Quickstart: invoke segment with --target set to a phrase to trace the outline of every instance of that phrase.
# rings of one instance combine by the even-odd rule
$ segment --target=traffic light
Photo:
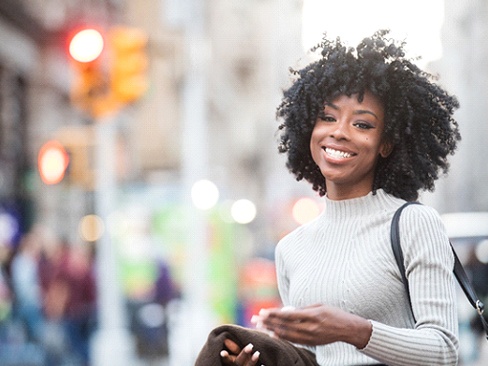
[[[136,101],[145,93],[148,88],[147,72],[148,66],[147,48],[148,38],[145,32],[137,28],[116,26],[103,33],[93,28],[86,28],[79,31],[69,40],[69,52],[76,75],[71,91],[71,97],[73,104],[84,110],[94,117],[99,117],[112,112],[129,103]]]
[[[116,100],[124,104],[136,101],[145,93],[148,87],[147,73],[148,65],[147,48],[148,38],[145,32],[137,28],[123,27],[115,27],[110,30],[111,61],[110,64],[110,82],[112,91]]]
[[[95,170],[93,156],[94,156],[95,132],[93,126],[65,126],[58,129],[55,135],[56,140],[60,141],[69,153],[70,161],[69,163],[68,182],[72,185],[80,187],[88,191],[92,191],[95,186]]]
[[[39,151],[38,156],[38,168],[41,179],[45,184],[51,185],[56,184],[62,181],[69,163],[69,156],[63,145],[58,140],[50,140],[43,145]]]
[[[105,46],[105,41],[101,32],[93,28],[86,28],[76,32],[69,42],[69,51],[75,73],[75,79],[72,85],[71,92],[71,99],[74,104],[94,117],[98,117],[112,111],[118,107],[109,88],[109,84],[103,62],[103,57]]]
[[[104,47],[104,40],[102,34],[98,30],[89,28],[87,29],[83,29],[77,32],[71,39],[69,45],[69,52],[72,58],[77,61],[81,63],[88,64],[98,59],[101,55],[103,51]]]

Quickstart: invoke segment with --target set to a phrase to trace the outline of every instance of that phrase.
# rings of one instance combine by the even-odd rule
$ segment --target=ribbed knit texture
[[[315,348],[318,364],[323,365],[359,365],[383,363],[393,366],[422,365],[456,365],[458,344],[457,336],[458,328],[453,269],[454,261],[445,228],[437,212],[432,208],[422,205],[411,205],[404,210],[400,219],[400,235],[416,324],[411,314],[399,271],[392,252],[390,238],[391,220],[395,211],[405,202],[378,190],[376,194],[343,201],[326,200],[325,210],[317,219],[295,230],[280,241],[276,250],[276,262],[280,294],[284,304],[299,307],[320,303],[337,307],[370,320],[374,329],[368,345],[362,351],[351,345],[339,342]]]

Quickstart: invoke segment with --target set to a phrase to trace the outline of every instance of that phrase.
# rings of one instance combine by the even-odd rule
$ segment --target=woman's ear
[[[381,146],[380,149],[380,156],[383,158],[387,158],[391,153],[393,149],[393,145],[392,143],[388,141],[384,141]]]

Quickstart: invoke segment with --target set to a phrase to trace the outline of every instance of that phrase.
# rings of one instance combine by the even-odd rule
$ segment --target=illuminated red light
[[[61,182],[64,177],[66,169],[69,163],[69,158],[68,154],[63,146],[59,141],[52,140],[45,143],[41,148],[38,155],[38,167],[41,179],[46,184],[52,185]]]
[[[84,29],[75,34],[71,40],[69,44],[69,53],[73,59],[79,62],[86,63],[91,62],[97,59],[101,54],[103,50],[104,46],[104,41],[103,37],[100,32],[94,29]]]

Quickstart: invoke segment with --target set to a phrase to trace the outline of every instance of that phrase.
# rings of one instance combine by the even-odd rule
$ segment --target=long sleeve
[[[406,209],[402,215],[400,223],[401,243],[405,258],[405,266],[411,294],[412,306],[416,320],[415,329],[397,329],[378,322],[373,322],[373,332],[370,342],[363,352],[390,365],[456,365],[458,356],[457,325],[453,274],[454,259],[450,245],[440,218],[434,210],[424,206],[419,206],[411,209]]]
[[[373,331],[368,345],[362,350],[341,342],[316,347],[317,362],[321,365],[359,365],[383,363],[391,365],[453,365],[457,363],[457,315],[453,274],[453,259],[445,229],[437,212],[429,207],[417,205],[409,206],[402,214],[400,222],[400,233],[415,320],[411,314],[410,307],[392,251],[389,235],[392,215],[404,201],[395,198],[380,190],[377,194],[346,201],[327,201],[324,213],[314,221],[297,229],[281,240],[276,249],[276,261],[279,291],[284,304],[298,307],[319,303],[337,307],[370,320],[373,325]]]

